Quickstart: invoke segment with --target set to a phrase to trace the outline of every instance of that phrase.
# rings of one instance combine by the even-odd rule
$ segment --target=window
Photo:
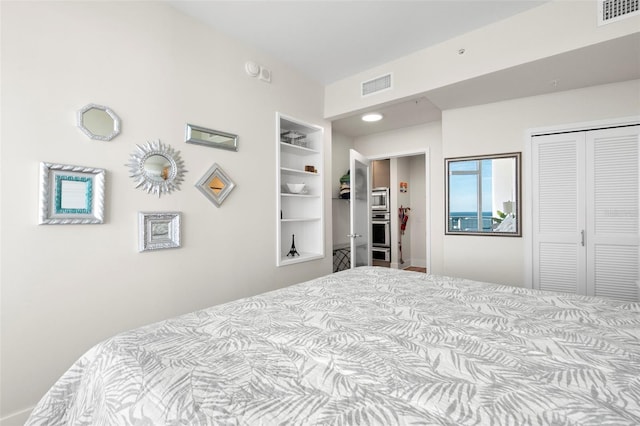
[[[446,234],[501,235],[520,236],[519,211],[519,177],[520,153],[512,153],[499,155],[455,158],[445,159],[446,179]]]

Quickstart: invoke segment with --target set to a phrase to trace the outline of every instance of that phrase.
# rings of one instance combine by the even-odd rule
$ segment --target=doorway
[[[390,258],[387,266],[396,269],[419,268],[427,268],[428,261],[427,248],[428,234],[426,225],[427,207],[427,170],[426,153],[411,154],[391,156],[383,158],[372,159],[373,165],[378,161],[388,163],[388,173],[390,233]]]
[[[429,148],[420,150],[367,156],[370,161],[385,160],[389,165],[389,180],[390,206],[389,210],[390,232],[390,258],[386,266],[397,269],[417,268],[421,271],[430,271],[430,237],[429,208],[430,204],[429,175]],[[348,217],[349,201],[334,196],[332,201],[334,261],[344,255],[346,241],[345,237],[348,233],[349,215]],[[347,172],[348,165],[340,163],[344,158],[341,152],[335,152],[337,161],[333,162],[333,173],[336,181]],[[405,209],[404,235],[402,233],[402,219],[400,213],[400,208]]]

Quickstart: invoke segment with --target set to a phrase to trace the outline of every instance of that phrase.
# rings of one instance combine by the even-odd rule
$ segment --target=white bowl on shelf
[[[289,191],[290,192],[296,194],[302,193],[305,187],[305,185],[304,183],[300,184],[296,184],[288,183],[286,185]]]

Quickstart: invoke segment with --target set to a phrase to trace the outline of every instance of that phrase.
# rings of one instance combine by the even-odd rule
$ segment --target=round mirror
[[[95,104],[88,104],[77,112],[77,125],[88,137],[92,139],[108,141],[112,139],[120,133],[120,120],[116,114],[110,109],[104,106]]]
[[[140,188],[148,193],[160,195],[179,189],[179,186],[183,179],[184,170],[182,161],[178,152],[169,146],[163,144],[158,140],[145,143],[143,146],[138,145],[135,151],[131,154],[129,163],[127,164],[130,168],[130,176],[135,180],[136,188]]]
[[[172,174],[172,167],[171,162],[167,158],[162,155],[154,154],[146,158],[143,165],[145,174],[148,179],[158,182],[160,182],[168,180]]]

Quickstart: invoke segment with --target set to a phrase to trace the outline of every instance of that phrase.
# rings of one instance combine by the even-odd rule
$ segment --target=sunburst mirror
[[[163,194],[169,194],[174,190],[178,190],[183,178],[185,172],[184,165],[179,153],[168,145],[163,144],[160,140],[155,140],[136,146],[136,150],[131,155],[128,165],[130,169],[130,176],[134,179],[136,188],[140,188],[150,194],[154,194],[159,197]]]

